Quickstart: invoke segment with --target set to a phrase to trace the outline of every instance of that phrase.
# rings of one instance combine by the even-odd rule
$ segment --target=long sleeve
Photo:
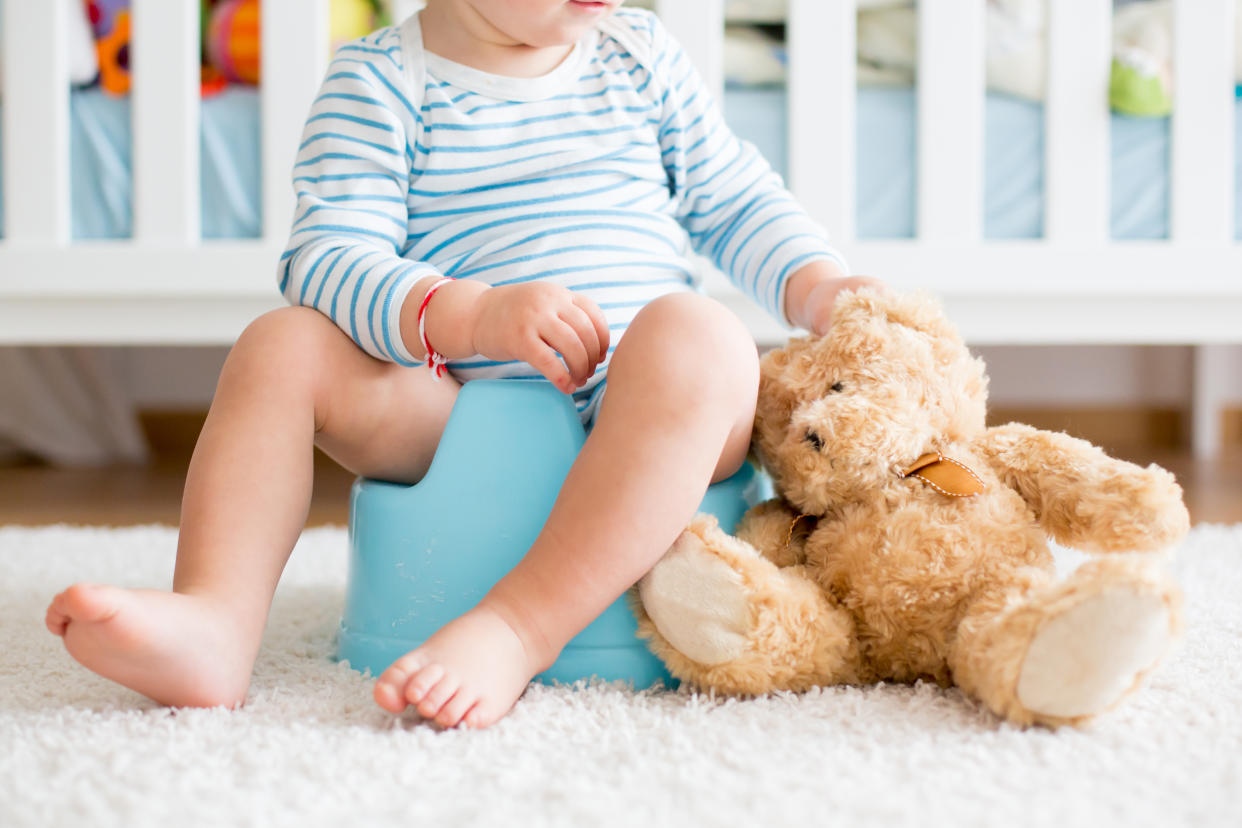
[[[679,203],[677,217],[687,230],[695,250],[713,261],[734,283],[778,319],[788,323],[784,310],[785,291],[791,274],[813,260],[834,260],[848,273],[843,257],[827,242],[825,231],[806,214],[754,146],[737,138],[724,121],[720,111],[686,54],[655,17],[649,17],[654,77],[662,89],[659,143],[670,184]]]
[[[419,280],[437,272],[431,265],[402,258],[409,225],[407,199],[418,115],[407,94],[400,64],[400,42],[391,30],[385,30],[342,48],[331,64],[308,118],[293,173],[297,202],[291,235],[279,267],[280,289],[290,303],[315,308],[327,315],[370,356],[407,365],[417,364],[400,337],[400,310],[410,288]]]

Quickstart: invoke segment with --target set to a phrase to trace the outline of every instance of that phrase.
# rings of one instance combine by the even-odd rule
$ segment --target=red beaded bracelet
[[[417,315],[419,337],[427,356],[427,367],[433,371],[434,378],[438,381],[445,371],[446,357],[433,349],[428,340],[425,330],[425,312],[430,300],[437,289],[450,282],[455,280],[451,277],[444,277],[432,284],[426,292],[421,302]]]

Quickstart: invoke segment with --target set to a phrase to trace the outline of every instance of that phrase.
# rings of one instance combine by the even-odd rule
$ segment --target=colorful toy
[[[204,52],[208,65],[227,81],[259,84],[261,73],[261,12],[259,0],[221,0],[212,6],[205,29]],[[374,0],[332,0],[329,7],[331,48],[333,52],[342,44],[370,33],[378,25],[378,8]]]
[[[752,448],[770,474],[779,497],[748,510],[734,536],[700,515],[640,584],[640,630],[675,677],[700,687],[738,696],[845,683],[925,680],[956,686],[1015,724],[1076,725],[1111,707],[1135,689],[1166,652],[1180,626],[1179,591],[1155,560],[1123,553],[1152,553],[1177,542],[1188,529],[1188,516],[1173,476],[1155,465],[1143,468],[1111,458],[1088,442],[1018,424],[985,428],[985,370],[930,298],[867,290],[842,296],[826,337],[796,339],[764,356]],[[1058,583],[1046,540],[1049,535],[1058,542],[1100,554]]]
[[[261,48],[261,27],[260,0],[223,0],[213,7],[206,35],[206,52],[209,64],[224,78],[229,81],[257,84],[260,78]]]
[[[119,95],[128,94],[131,84],[129,51],[131,35],[130,0],[86,0],[86,6],[94,38],[99,69],[101,87],[110,94]]]
[[[333,53],[344,43],[367,35],[378,26],[378,9],[373,0],[332,0],[330,7],[330,30],[331,48]]]

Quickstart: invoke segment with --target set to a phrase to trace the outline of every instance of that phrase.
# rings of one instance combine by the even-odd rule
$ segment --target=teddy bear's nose
[[[805,435],[805,441],[809,443],[814,447],[816,451],[821,451],[824,445],[824,442],[816,432],[808,430]]]

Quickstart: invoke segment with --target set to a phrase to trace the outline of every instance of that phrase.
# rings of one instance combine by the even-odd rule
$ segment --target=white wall
[[[989,366],[991,401],[996,405],[1033,407],[1072,406],[1088,407],[1133,404],[1176,406],[1187,404],[1192,394],[1193,350],[1189,347],[1132,346],[991,346],[975,349]],[[1241,384],[1233,393],[1242,399]]]

